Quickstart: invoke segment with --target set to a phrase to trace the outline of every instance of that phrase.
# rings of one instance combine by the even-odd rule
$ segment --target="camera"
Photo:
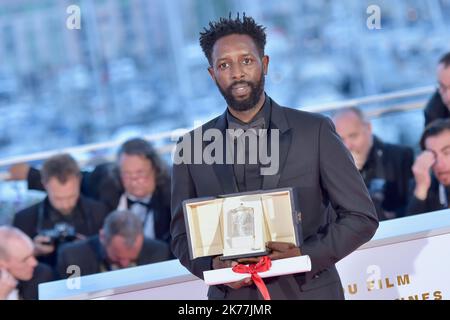
[[[56,245],[67,242],[70,242],[78,238],[77,237],[76,232],[74,227],[67,223],[64,222],[60,223],[56,223],[53,229],[46,229],[41,231],[40,234],[41,235],[45,236],[50,238],[50,242],[46,244],[49,244]]]

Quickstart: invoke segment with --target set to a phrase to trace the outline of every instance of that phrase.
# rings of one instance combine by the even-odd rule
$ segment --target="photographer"
[[[378,217],[380,221],[401,217],[405,215],[410,187],[412,183],[412,174],[411,169],[414,157],[413,150],[409,147],[385,143],[372,134],[372,128],[370,122],[366,120],[362,112],[358,108],[350,107],[338,111],[333,117],[337,133],[341,136],[342,140],[353,156],[356,165],[363,178],[377,211]]]
[[[67,153],[50,157],[43,165],[42,172],[42,181],[48,196],[41,202],[17,213],[14,218],[13,225],[20,229],[33,239],[35,247],[35,254],[40,262],[44,262],[54,267],[56,263],[55,249],[60,243],[84,238],[96,234],[100,229],[108,211],[103,204],[80,195],[80,170],[75,160]]]
[[[118,210],[130,210],[140,218],[144,226],[145,237],[158,239],[170,244],[170,233],[169,229],[171,216],[170,212],[171,186],[169,169],[152,144],[142,138],[133,138],[124,142],[119,149],[116,163],[104,163],[99,165],[91,172],[81,172],[81,186],[80,191],[82,195],[99,201],[105,204],[109,211]],[[43,190],[44,187],[41,182],[41,172],[25,163],[21,163],[12,166],[9,170],[10,176],[9,180],[26,180],[29,189]]]

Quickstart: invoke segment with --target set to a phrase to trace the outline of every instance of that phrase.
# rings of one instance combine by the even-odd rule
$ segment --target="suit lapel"
[[[278,104],[268,97],[271,103],[271,120],[270,129],[278,129],[280,134],[279,137],[279,168],[277,173],[273,175],[265,175],[263,178],[263,182],[262,189],[267,190],[277,188],[281,173],[283,170],[291,144],[292,137],[290,128],[283,110]],[[226,164],[225,159],[224,159],[223,164],[213,164],[213,168],[223,190],[224,194],[230,194],[239,192],[236,181],[232,164]],[[214,126],[222,132],[224,138],[223,145],[224,148],[223,153],[225,158],[226,152],[226,129],[227,125],[226,118],[226,110],[217,120]]]
[[[213,165],[213,169],[219,181],[223,191],[223,194],[230,194],[239,192],[235,178],[234,170],[232,164],[227,164],[225,160],[226,158],[226,129],[227,125],[226,118],[226,110],[218,119],[214,127],[218,129],[222,132],[223,142],[223,164],[219,164],[215,163]]]
[[[273,189],[277,188],[280,177],[287,159],[287,156],[291,145],[291,141],[292,137],[290,128],[282,108],[271,99],[271,120],[270,129],[279,129],[279,165],[278,172],[273,175],[263,175],[263,184],[262,189],[265,190]]]

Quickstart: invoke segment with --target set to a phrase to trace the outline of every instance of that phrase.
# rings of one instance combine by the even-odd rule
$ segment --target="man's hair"
[[[359,108],[352,106],[351,107],[347,107],[339,109],[332,114],[332,118],[335,119],[343,115],[348,113],[352,113],[356,115],[363,123],[367,123],[368,121],[366,117],[363,112]]]
[[[205,27],[203,32],[200,32],[200,45],[210,65],[212,65],[212,52],[214,44],[221,38],[233,34],[247,35],[251,37],[257,46],[260,56],[264,57],[264,50],[266,42],[266,38],[265,27],[257,24],[253,18],[245,16],[244,12],[241,20],[238,13],[235,19],[232,18],[230,13],[228,18],[221,17],[218,21],[209,21],[209,28]]]
[[[450,52],[447,53],[441,57],[438,64],[444,64],[442,65],[446,68],[450,66]]]
[[[420,146],[422,150],[426,150],[425,143],[427,138],[439,135],[443,132],[447,130],[449,130],[450,132],[450,119],[437,119],[427,125],[423,133],[422,134],[420,141]]]
[[[68,154],[60,154],[51,157],[46,160],[43,165],[41,172],[42,180],[43,184],[48,183],[51,178],[56,178],[60,183],[65,184],[69,178],[74,176],[79,178],[80,174],[80,169],[77,163],[73,157]]]
[[[169,177],[168,169],[166,164],[161,158],[155,148],[147,141],[143,139],[139,138],[133,138],[123,143],[119,149],[117,154],[117,158],[119,161],[121,154],[140,156],[145,158],[150,161],[154,171],[155,172],[156,184],[157,187],[168,183]]]
[[[135,214],[128,210],[116,210],[109,214],[106,218],[103,225],[103,231],[104,239],[107,245],[110,244],[114,236],[122,236],[125,240],[125,242],[128,247],[132,247],[135,243],[136,239],[139,235],[143,234],[143,225],[141,220]]]
[[[5,261],[9,260],[11,250],[14,249],[11,241],[17,239],[22,239],[31,243],[31,241],[27,235],[19,229],[11,226],[0,226],[0,260]]]

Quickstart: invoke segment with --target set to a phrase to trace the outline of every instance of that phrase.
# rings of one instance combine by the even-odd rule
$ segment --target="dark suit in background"
[[[86,240],[75,243],[67,244],[61,247],[58,253],[58,273],[61,278],[66,278],[71,275],[66,273],[68,266],[73,265],[80,266],[81,276],[103,272],[111,270],[104,247],[102,245],[98,236],[93,236]],[[171,256],[168,244],[159,240],[149,239],[145,239],[140,253],[136,263],[137,266],[169,260]]]
[[[428,191],[427,196],[425,200],[421,200],[412,195],[409,202],[407,212],[408,215],[413,215],[422,213],[426,213],[439,210],[446,209],[449,207],[449,200],[448,202],[450,192],[449,187],[440,187],[439,181],[438,181],[433,174],[431,185]],[[441,196],[439,189],[443,188]]]
[[[118,208],[120,199],[125,191],[121,181],[119,170],[115,163],[106,163],[98,165],[92,172],[82,171],[81,189],[81,193],[85,196],[101,202],[105,205],[110,213]],[[171,215],[170,208],[171,195],[170,178],[162,184],[157,186],[152,196],[151,205],[154,215],[154,224],[155,238],[166,242],[170,244],[170,219]],[[41,180],[40,171],[34,168],[30,168],[27,179],[28,189],[44,190]]]
[[[330,120],[322,116],[281,107],[266,96],[266,101],[269,105],[269,129],[279,129],[280,134],[279,153],[279,169],[278,174],[263,176],[262,190],[286,187],[295,187],[297,199],[302,216],[303,244],[300,249],[302,254],[310,256],[312,263],[312,272],[264,279],[272,299],[344,299],[343,291],[339,276],[334,264],[371,239],[378,225],[376,212],[363,181],[354,164],[351,156],[338,137]],[[212,269],[212,257],[204,257],[190,260],[182,204],[183,200],[200,197],[224,195],[239,192],[232,165],[222,164],[189,164],[183,163],[173,165],[172,186],[172,250],[181,263],[196,276],[203,278],[203,271]],[[210,287],[208,294],[210,299],[259,299],[260,295],[254,285],[235,290],[223,285]],[[227,111],[220,116],[203,125],[202,131],[212,128],[219,129],[225,138],[227,125]],[[336,220],[327,208],[330,204],[336,213]],[[193,132],[190,132],[191,137],[193,142]],[[204,141],[203,148],[208,144]]]
[[[27,300],[38,300],[38,285],[42,283],[53,281],[56,279],[55,275],[52,268],[47,265],[42,263],[38,263],[34,270],[32,279],[25,281],[19,281],[18,287],[19,293],[20,298]]]
[[[47,197],[42,201],[30,207],[24,209],[15,214],[13,221],[13,225],[21,230],[32,239],[43,230],[53,229],[56,223],[65,222],[75,227],[75,231],[85,236],[97,235],[103,224],[105,218],[109,212],[103,204],[97,201],[82,196],[81,195],[73,212],[70,216],[64,216],[59,213],[51,206],[50,202]],[[51,254],[37,257],[39,261],[46,263],[53,267],[56,265],[56,250]]]
[[[414,154],[411,148],[404,146],[385,143],[375,136],[373,136],[373,145],[371,149],[367,160],[360,172],[368,189],[377,211],[378,217],[380,221],[404,216],[408,204],[410,188],[413,182],[413,177],[411,168],[414,161]]]
[[[447,107],[442,100],[442,98],[438,90],[436,90],[436,91],[428,102],[424,109],[425,125],[426,126],[434,120],[442,118],[445,119],[450,117],[450,112]]]

